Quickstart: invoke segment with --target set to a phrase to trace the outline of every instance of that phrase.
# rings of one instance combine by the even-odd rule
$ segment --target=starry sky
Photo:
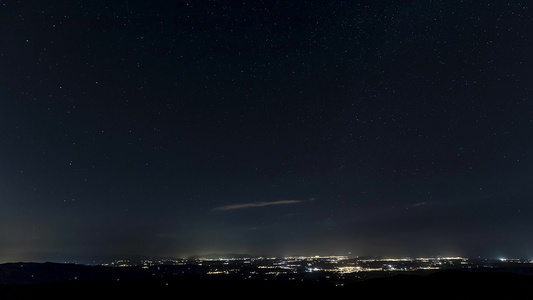
[[[0,262],[28,260],[60,261],[68,257],[89,258],[130,255],[186,257],[193,254],[234,253],[285,255],[472,255],[533,257],[533,90],[533,35],[530,4],[523,1],[190,1],[49,1],[6,1],[0,4]]]

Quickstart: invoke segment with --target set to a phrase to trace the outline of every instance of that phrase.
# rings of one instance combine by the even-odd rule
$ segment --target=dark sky
[[[7,1],[0,3],[0,262],[119,255],[184,256],[207,253],[292,254],[413,255],[497,255],[533,258],[533,63],[533,31],[530,5],[523,1],[196,1]]]

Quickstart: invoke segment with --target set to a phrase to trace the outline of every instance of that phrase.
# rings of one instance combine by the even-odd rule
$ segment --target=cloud
[[[260,202],[255,202],[238,204],[234,204],[217,207],[212,210],[223,210],[221,211],[230,210],[241,209],[253,207],[260,207],[274,205],[281,205],[294,204],[299,203],[304,201],[302,200],[279,200],[281,201]]]

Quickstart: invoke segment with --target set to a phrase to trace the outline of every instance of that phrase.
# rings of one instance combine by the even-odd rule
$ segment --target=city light
[[[529,260],[500,258],[494,259],[469,258],[456,256],[442,257],[400,257],[396,258],[386,257],[366,257],[362,258],[342,256],[322,256],[314,255],[312,256],[263,257],[229,258],[225,257],[213,258],[173,259],[148,259],[135,262],[123,259],[119,259],[104,265],[112,267],[129,267],[138,266],[154,274],[203,274],[215,276],[237,276],[246,279],[256,279],[283,278],[290,281],[295,280],[301,281],[321,279],[335,281],[335,286],[341,286],[348,275],[352,280],[380,276],[386,276],[408,272],[430,272],[446,269],[492,269],[501,265],[518,264],[533,266],[533,262]]]

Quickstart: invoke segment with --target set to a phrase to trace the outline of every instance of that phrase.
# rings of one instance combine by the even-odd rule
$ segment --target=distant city
[[[318,292],[323,297],[345,297],[354,293],[361,295],[373,295],[386,293],[397,296],[401,289],[411,291],[414,286],[420,297],[436,291],[445,292],[454,297],[468,292],[474,295],[494,293],[495,289],[508,293],[528,290],[533,284],[533,261],[525,259],[446,257],[386,258],[380,257],[316,256],[262,257],[212,255],[201,257],[192,257],[185,259],[164,258],[142,259],[120,259],[93,265],[74,263],[47,263],[17,262],[0,264],[0,299],[20,299],[24,297],[31,299],[47,294],[71,295],[88,292],[94,297],[104,294],[109,295],[139,297],[139,293],[152,298],[156,295],[166,295],[170,292],[181,293],[185,291],[202,291],[202,295],[219,296],[225,293],[247,299],[258,292],[275,297],[288,292],[310,299],[316,297]]]
[[[265,279],[276,278],[290,280],[322,279],[331,281],[338,280],[337,284],[342,285],[342,280],[367,279],[407,272],[421,273],[447,269],[462,270],[498,270],[496,269],[519,271],[523,269],[526,273],[531,274],[533,267],[533,261],[528,259],[484,258],[450,257],[422,257],[412,258],[408,257],[398,258],[334,256],[302,256],[280,257],[230,257],[221,255],[220,257],[213,256],[182,259],[142,259],[138,260],[120,259],[100,265],[114,267],[134,267],[153,270],[161,276],[189,274],[208,275],[231,275],[249,279]]]

